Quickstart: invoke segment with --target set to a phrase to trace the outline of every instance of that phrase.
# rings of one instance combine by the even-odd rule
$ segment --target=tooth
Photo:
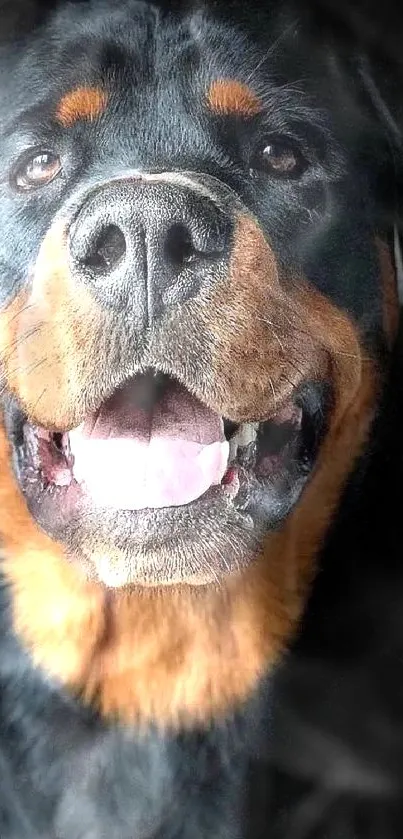
[[[62,438],[62,447],[64,450],[67,457],[71,454],[69,433],[63,433]]]
[[[73,469],[74,463],[74,457],[72,453],[70,442],[70,437],[69,433],[64,433],[62,439],[63,450],[65,459],[67,464],[70,469]]]
[[[259,426],[259,423],[244,423],[239,426],[237,431],[229,440],[229,456],[228,463],[230,464],[237,459],[238,448],[245,448],[256,440]]]
[[[32,426],[25,424],[24,431],[24,442],[28,453],[30,457],[35,468],[40,468],[39,443],[38,437],[36,434]]]
[[[235,436],[233,436],[229,441],[229,454],[228,463],[231,464],[236,458],[238,445],[237,444]]]
[[[244,423],[240,425],[238,430],[231,440],[230,442],[235,441],[237,448],[240,447],[242,448],[247,446],[256,440],[259,424],[260,423]]]

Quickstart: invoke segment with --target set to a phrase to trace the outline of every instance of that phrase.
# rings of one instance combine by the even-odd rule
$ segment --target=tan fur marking
[[[90,374],[91,360],[95,363],[100,351],[98,333],[102,333],[104,317],[85,288],[76,284],[70,275],[67,260],[64,228],[58,223],[49,232],[39,253],[31,288],[21,293],[6,310],[0,314],[0,364],[4,372],[8,388],[18,397],[31,419],[40,424],[62,429],[73,427],[81,421],[83,394],[91,388]]]
[[[327,374],[330,339],[319,330],[311,331],[312,312],[319,306],[323,310],[322,297],[304,281],[293,277],[282,278],[274,255],[254,219],[240,215],[235,233],[233,251],[227,279],[216,286],[202,303],[193,305],[192,314],[196,334],[212,334],[213,355],[203,397],[217,412],[238,422],[267,419],[289,398],[293,390],[306,376],[319,379]],[[346,321],[342,313],[332,316],[335,325]],[[326,300],[329,310],[334,311],[330,302]]]
[[[70,127],[80,120],[87,120],[92,122],[98,119],[104,113],[108,103],[108,94],[100,88],[96,87],[89,87],[81,86],[65,94],[58,104],[56,112],[56,119],[65,128]]]
[[[207,93],[207,103],[209,108],[215,113],[223,115],[234,115],[242,117],[251,117],[260,113],[263,108],[262,104],[258,96],[245,84],[236,80],[228,79],[221,79],[213,82],[210,86]]]

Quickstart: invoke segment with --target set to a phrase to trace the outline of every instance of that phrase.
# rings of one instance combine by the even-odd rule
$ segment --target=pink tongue
[[[84,484],[95,502],[101,506],[119,509],[134,510],[184,505],[198,498],[211,486],[220,483],[226,471],[230,447],[225,439],[222,419],[201,403],[179,384],[171,382],[161,397],[150,408],[144,401],[150,402],[150,389],[154,388],[152,376],[138,377],[112,396],[99,411],[70,433],[70,445],[74,460],[74,475],[77,481]]]

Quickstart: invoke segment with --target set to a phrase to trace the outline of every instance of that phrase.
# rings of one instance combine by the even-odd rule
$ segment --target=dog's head
[[[165,16],[149,4],[91,2],[68,6],[28,39],[25,50],[4,48],[0,192],[1,206],[0,345],[3,417],[0,458],[4,573],[13,587],[14,625],[40,664],[72,686],[99,697],[103,708],[166,717],[184,710],[204,714],[243,697],[281,650],[300,613],[318,550],[370,425],[386,347],[394,329],[393,272],[388,242],[377,226],[374,197],[379,170],[371,170],[366,120],[324,46],[305,43],[296,20],[261,20],[257,29],[216,19],[205,10]],[[104,694],[100,685],[109,668],[114,670]]]

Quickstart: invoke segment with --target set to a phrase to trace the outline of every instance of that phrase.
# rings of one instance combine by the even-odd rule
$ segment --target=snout
[[[130,311],[138,326],[142,329],[155,324],[167,310],[197,295],[203,286],[216,280],[221,265],[227,263],[233,232],[232,220],[212,197],[186,185],[137,178],[108,182],[89,196],[84,202],[70,230],[69,243],[70,271],[74,280],[87,285],[100,304],[117,311]]]

